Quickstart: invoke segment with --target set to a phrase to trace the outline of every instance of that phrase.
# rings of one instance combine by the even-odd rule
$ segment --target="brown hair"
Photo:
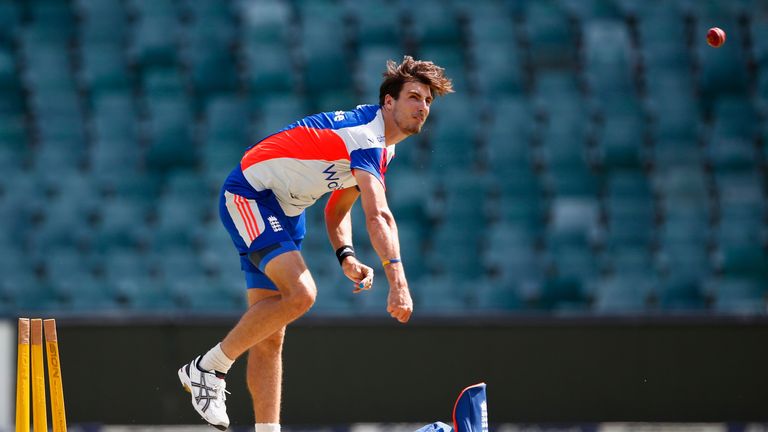
[[[409,82],[417,81],[427,85],[431,88],[432,93],[437,96],[441,96],[454,91],[451,80],[444,75],[445,69],[429,61],[414,60],[413,57],[406,55],[403,60],[399,65],[392,60],[388,60],[386,70],[383,74],[384,79],[380,87],[379,101],[380,105],[384,105],[384,99],[387,94],[391,95],[394,99],[398,98],[404,83]]]

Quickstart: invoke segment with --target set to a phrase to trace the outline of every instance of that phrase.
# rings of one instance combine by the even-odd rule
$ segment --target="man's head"
[[[386,110],[391,111],[396,125],[405,133],[411,135],[419,132],[429,114],[430,105],[435,96],[442,96],[453,91],[451,80],[445,76],[444,69],[431,62],[414,60],[411,56],[405,56],[402,63],[398,64],[391,60],[387,62],[387,69],[383,75],[384,79],[380,87],[380,105]]]

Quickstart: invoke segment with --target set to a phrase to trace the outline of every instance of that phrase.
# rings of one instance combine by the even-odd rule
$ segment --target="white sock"
[[[219,343],[206,353],[201,359],[199,363],[200,368],[207,371],[214,371],[226,374],[229,370],[234,362],[234,360],[229,359],[222,351]]]
[[[280,432],[281,428],[280,424],[276,423],[256,423],[255,426],[255,432]]]

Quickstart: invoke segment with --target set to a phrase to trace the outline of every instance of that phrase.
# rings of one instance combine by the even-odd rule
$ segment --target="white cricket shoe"
[[[178,370],[178,375],[182,385],[187,392],[191,393],[192,399],[192,404],[194,408],[206,422],[220,430],[226,430],[230,422],[226,410],[225,402],[226,398],[226,383],[224,379],[217,377],[214,372],[201,370],[198,365],[202,356],[199,356],[190,363],[183,366]]]

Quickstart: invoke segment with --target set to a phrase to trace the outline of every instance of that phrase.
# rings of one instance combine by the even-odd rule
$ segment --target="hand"
[[[355,287],[352,293],[358,293],[364,290],[372,289],[374,273],[372,268],[363,264],[355,257],[350,256],[344,259],[342,263],[342,270],[347,277],[355,283]]]
[[[398,288],[391,289],[389,290],[387,312],[401,323],[406,323],[409,319],[413,311],[413,303],[409,291],[407,287]]]

